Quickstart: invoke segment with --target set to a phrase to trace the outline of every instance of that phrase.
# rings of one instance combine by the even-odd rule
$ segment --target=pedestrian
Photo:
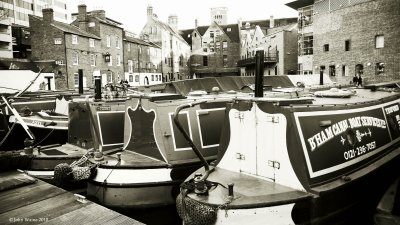
[[[358,85],[358,78],[356,74],[355,74],[353,78],[353,85],[356,86]]]
[[[362,87],[362,78],[360,72],[358,75],[357,83],[357,87]]]

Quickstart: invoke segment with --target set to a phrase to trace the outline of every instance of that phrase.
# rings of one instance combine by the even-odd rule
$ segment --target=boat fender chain
[[[200,204],[196,201],[188,197],[187,198],[187,194],[194,192],[195,186],[194,179],[189,179],[191,180],[185,182],[180,185],[181,189],[181,193],[177,196],[176,205],[178,214],[186,225],[201,225],[214,224],[217,218],[217,212],[219,207],[212,206],[204,204]],[[225,186],[219,183],[206,180],[205,181],[208,190],[212,188],[216,188],[219,184],[220,185],[225,188]]]

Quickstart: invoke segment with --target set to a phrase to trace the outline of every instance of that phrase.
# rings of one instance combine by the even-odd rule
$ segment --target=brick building
[[[100,37],[81,30],[78,27],[60,22],[54,20],[53,9],[48,9],[43,9],[43,18],[30,15],[29,20],[31,31],[32,55],[32,60],[55,60],[57,65],[54,71],[55,77],[55,84],[57,89],[64,89],[77,87],[78,70],[81,69],[84,71],[84,86],[92,86],[92,78],[91,74],[95,71],[98,61],[96,56],[101,56],[101,54],[96,47],[100,44]]]
[[[400,78],[400,64],[398,63],[400,59],[399,48],[400,33],[397,28],[400,24],[399,14],[400,10],[399,5],[397,0],[349,0],[343,1],[323,0],[319,1],[303,0],[299,0],[286,4],[292,8],[301,9],[312,6],[313,15],[312,20],[313,48],[313,69],[314,73],[318,73],[322,70],[324,74],[329,74],[332,80],[342,83],[349,83],[354,75],[361,73],[366,83],[371,82],[375,82],[388,81]]]
[[[125,77],[128,81],[131,86],[140,86],[145,85],[162,83],[163,82],[161,69],[162,61],[161,47],[151,42],[143,40],[136,38],[130,32],[124,31],[124,65]]]
[[[198,78],[204,77],[221,76],[238,76],[238,69],[236,65],[237,62],[240,58],[240,38],[237,24],[219,25],[214,21],[210,26],[201,26],[194,29],[186,30],[181,30],[183,36],[191,46],[191,55],[189,64],[191,68],[191,76],[194,76]]]
[[[153,12],[153,6],[147,6],[147,21],[141,32],[141,38],[147,40],[161,47],[162,61],[161,68],[161,72],[163,76],[163,80],[167,81],[185,79],[189,77],[189,73],[188,60],[190,56],[190,47],[187,42],[183,39],[178,30],[178,19],[176,15],[171,15],[168,19],[168,24],[161,22]]]
[[[237,63],[240,68],[240,72],[241,76],[255,76],[255,55],[257,50],[264,50],[264,75],[273,75],[296,74],[297,66],[297,18],[293,18],[275,19],[271,16],[270,20],[250,21],[245,22],[239,21],[239,25],[242,39],[241,44],[241,58]]]
[[[95,10],[88,12],[86,5],[78,5],[78,13],[76,19],[71,24],[79,28],[81,31],[87,32],[100,38],[100,42],[94,47],[98,53],[95,55],[97,62],[95,71],[88,71],[89,77],[91,74],[96,75],[101,75],[103,85],[112,82],[119,82],[124,79],[123,50],[123,29],[120,22],[107,18],[104,10]]]

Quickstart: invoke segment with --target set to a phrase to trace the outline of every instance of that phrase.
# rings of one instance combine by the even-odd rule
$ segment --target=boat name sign
[[[95,109],[97,109],[97,111],[111,111],[111,106],[99,106]]]
[[[389,150],[389,146],[396,140],[400,138],[400,100],[362,108],[331,111],[299,112],[295,113],[295,116],[305,157],[311,178],[317,177],[323,175],[347,168],[351,171],[351,166],[360,162],[373,160],[377,156]],[[328,123],[320,123],[323,121],[331,121]],[[326,124],[329,126],[322,126]]]

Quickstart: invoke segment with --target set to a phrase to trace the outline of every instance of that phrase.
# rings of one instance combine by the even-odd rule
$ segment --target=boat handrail
[[[32,133],[27,125],[23,119],[22,119],[17,110],[10,105],[7,100],[4,96],[1,96],[4,102],[14,115],[15,117],[20,123],[28,135],[31,139],[31,140],[35,141],[35,137],[33,133]]]
[[[208,102],[206,101],[195,101],[197,102],[193,102],[180,105],[176,108],[174,114],[173,113],[174,122],[178,129],[182,134],[195,153],[202,163],[205,169],[205,173],[202,177],[201,180],[205,180],[208,176],[211,171],[210,168],[209,164],[207,162],[204,157],[196,146],[193,141],[183,127],[180,122],[178,116],[180,111],[187,108],[193,107],[200,104]]]

